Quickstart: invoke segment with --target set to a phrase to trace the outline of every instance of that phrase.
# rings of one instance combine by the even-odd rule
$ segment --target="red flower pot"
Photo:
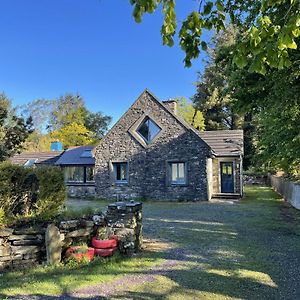
[[[65,255],[68,258],[73,258],[77,261],[82,261],[80,260],[86,259],[89,261],[91,261],[94,257],[95,253],[95,249],[93,248],[84,248],[81,246],[72,246],[68,248]]]
[[[93,237],[92,240],[92,246],[97,249],[105,249],[117,247],[118,242],[117,241],[114,237],[114,239],[106,240],[99,240],[95,237]]]
[[[112,247],[114,248],[99,249],[95,249],[95,254],[96,256],[107,257],[112,256],[117,249],[117,247]]]

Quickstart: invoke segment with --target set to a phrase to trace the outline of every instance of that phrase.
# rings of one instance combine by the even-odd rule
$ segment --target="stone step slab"
[[[11,243],[16,246],[25,245],[39,245],[43,244],[43,240],[16,240]]]
[[[71,220],[67,221],[64,221],[60,222],[59,227],[61,229],[67,230],[77,228],[79,226],[80,222],[79,220]]]
[[[81,229],[75,230],[70,232],[65,235],[65,238],[76,237],[80,237],[87,236],[93,233],[93,228],[83,228],[85,229]]]
[[[32,246],[28,245],[30,246],[11,246],[12,253],[15,255],[16,254],[21,254],[36,253],[40,251],[41,249],[41,247],[37,246]]]
[[[17,235],[25,235],[30,234],[28,235],[40,234],[44,235],[46,229],[42,227],[38,228],[34,227],[29,227],[25,228],[18,228],[13,231],[14,234]]]
[[[0,257],[5,256],[7,256],[11,254],[12,252],[12,250],[10,246],[0,246]]]
[[[4,228],[0,229],[0,237],[6,237],[10,236],[13,232],[13,229],[9,228]]]
[[[28,234],[16,235],[14,234],[8,237],[9,242],[10,241],[25,240],[42,240],[45,238],[40,234]]]

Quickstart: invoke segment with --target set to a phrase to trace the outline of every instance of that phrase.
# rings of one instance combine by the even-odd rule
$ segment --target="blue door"
[[[233,162],[222,162],[220,163],[221,175],[221,193],[233,193],[234,191],[234,185],[233,166]]]

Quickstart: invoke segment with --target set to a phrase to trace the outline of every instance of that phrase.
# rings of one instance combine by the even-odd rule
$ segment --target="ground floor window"
[[[126,162],[116,162],[118,163],[113,163],[113,165],[114,179],[116,183],[127,183],[128,181],[128,163]]]
[[[67,166],[69,167],[64,167],[64,170],[65,182],[70,183],[87,183],[94,182],[94,167],[92,166]]]
[[[186,184],[187,182],[187,176],[186,163],[184,162],[172,162],[170,163],[171,173],[171,184],[179,184],[177,185]]]

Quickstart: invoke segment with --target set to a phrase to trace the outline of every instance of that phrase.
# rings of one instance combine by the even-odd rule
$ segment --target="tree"
[[[105,115],[100,112],[93,113],[88,110],[85,105],[84,100],[79,94],[74,95],[69,93],[64,96],[62,96],[55,100],[48,100],[42,99],[36,100],[19,108],[23,116],[32,116],[35,127],[38,129],[28,137],[24,146],[27,151],[46,151],[50,149],[51,141],[58,140],[62,142],[64,147],[83,145],[97,142],[101,139],[107,130],[108,126],[111,121],[111,117]]]
[[[24,119],[25,118],[31,117],[36,132],[40,134],[45,133],[49,125],[50,120],[49,120],[55,104],[55,100],[39,99],[38,99],[26,104],[18,107],[18,110]]]
[[[193,107],[193,104],[183,97],[181,97],[177,99],[178,111],[178,115],[183,118],[186,122],[194,127],[198,130],[203,130],[205,129],[204,120],[202,113],[198,110]]]
[[[73,146],[79,146],[91,144],[95,142],[95,135],[90,131],[82,124],[80,124],[75,122],[67,125],[66,125],[58,130],[56,130],[50,133],[50,137],[54,140],[59,140],[57,141],[63,142],[62,143],[65,149],[66,148]]]
[[[225,29],[225,21],[227,16],[233,24],[238,25],[241,29],[233,60],[236,65],[242,68],[247,66],[251,72],[256,72],[265,74],[268,67],[280,68],[287,67],[291,64],[290,55],[298,46],[296,39],[300,36],[300,0],[262,0],[258,1],[248,0],[222,0],[210,1],[200,0],[198,11],[192,11],[184,20],[181,25],[179,32],[179,44],[186,55],[184,60],[185,66],[191,66],[191,60],[198,58],[201,50],[207,51],[207,42],[203,39],[202,34],[204,30],[211,30],[219,32]],[[133,7],[133,15],[137,23],[142,21],[142,16],[146,13],[154,13],[162,4],[162,12],[164,16],[164,21],[161,29],[161,33],[164,45],[172,46],[177,29],[176,9],[175,0],[130,0],[130,3]]]
[[[195,107],[203,113],[206,131],[207,130],[234,129],[241,128],[241,117],[234,111],[234,100],[228,89],[228,64],[230,61],[230,51],[235,42],[237,35],[237,30],[234,26],[230,26],[220,34],[216,35],[213,39],[213,48],[210,49],[206,66],[202,74],[199,74],[199,78],[197,84],[197,93],[192,97]]]
[[[87,129],[94,133],[96,138],[99,139],[103,138],[104,135],[108,129],[108,127],[112,120],[112,118],[113,117],[104,115],[100,112],[93,113],[88,111],[86,111],[85,119],[85,123],[84,124]]]
[[[11,109],[11,103],[9,99],[8,99],[3,92],[0,96],[0,161],[4,161],[22,149],[22,145],[28,136],[32,131],[32,119],[28,117],[27,121],[22,118],[17,116],[14,109]]]
[[[251,82],[258,77],[263,79],[263,76],[254,73],[250,73],[245,70],[241,70],[231,64],[233,49],[236,44],[236,40],[238,32],[236,26],[229,26],[226,30],[212,39],[214,47],[210,49],[209,54],[208,61],[203,73],[199,75],[199,80],[197,83],[197,91],[193,98],[194,105],[203,112],[206,130],[239,129],[244,129],[244,168],[247,169],[253,165],[254,158],[256,154],[256,149],[254,143],[256,133],[255,118],[250,110],[242,110],[238,105],[241,101],[241,97],[235,92],[243,86],[242,90],[246,91]],[[240,86],[232,81],[233,76],[240,78],[247,75],[247,80]]]
[[[53,107],[50,116],[49,124],[48,129],[52,131],[53,130],[58,130],[62,128],[75,122],[78,124],[85,124],[85,118],[87,111],[85,107],[83,98],[78,94],[74,95],[69,93],[64,96],[59,97],[58,99],[54,101]]]

